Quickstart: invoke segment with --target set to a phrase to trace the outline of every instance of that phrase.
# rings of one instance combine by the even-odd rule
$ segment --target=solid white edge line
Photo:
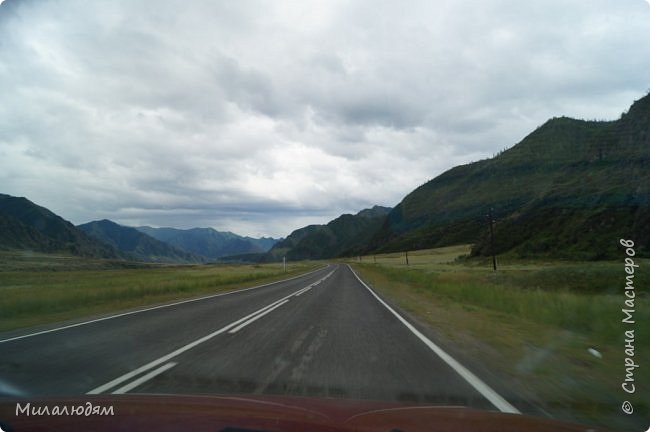
[[[259,319],[267,314],[289,302],[289,300],[287,299],[277,304],[271,308],[263,312],[258,314],[252,318],[236,327],[228,331],[229,334],[233,334],[237,332],[248,325]]]
[[[502,397],[475,375],[424,335],[386,303],[360,278],[348,264],[347,266],[361,284],[367,288],[371,294],[428,347],[455,371],[476,390],[498,409],[505,413],[521,414],[521,412]]]
[[[123,394],[139,386],[147,381],[177,365],[178,364],[174,362],[170,362],[154,370],[134,381],[112,392],[114,394]]]
[[[184,300],[177,302],[121,313],[105,317],[68,325],[51,329],[41,331],[19,336],[8,338],[0,341],[2,343],[18,340],[49,333],[85,325],[125,316],[178,305],[186,303],[194,302],[213,298],[247,291],[293,280],[316,272],[328,268],[326,266],[304,274],[298,275],[294,277],[247,288],[239,289],[222,293],[213,294],[196,298]]]
[[[229,330],[247,320],[269,309],[295,295],[301,289],[282,298],[260,309],[221,328],[174,351],[148,363],[134,370],[116,378],[87,392],[86,394],[100,394],[138,375],[187,351],[212,338]],[[331,272],[321,280],[327,279],[334,272]]]

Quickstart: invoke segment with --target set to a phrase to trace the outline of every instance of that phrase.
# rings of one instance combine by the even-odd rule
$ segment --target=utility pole
[[[283,269],[286,274],[286,256],[283,256]]]
[[[409,266],[408,251],[405,252],[406,265]]]
[[[492,257],[493,269],[495,272],[497,270],[497,266],[496,259],[494,241],[494,237],[493,222],[494,224],[493,215],[493,210],[494,209],[490,208],[488,217],[489,217],[490,238],[491,250]]]

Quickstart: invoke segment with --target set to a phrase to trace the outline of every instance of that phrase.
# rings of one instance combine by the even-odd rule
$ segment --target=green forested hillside
[[[0,194],[0,249],[12,249],[29,250],[41,252],[63,252],[75,255],[99,258],[119,258],[121,254],[113,248],[89,236],[69,222],[45,208],[37,205],[25,198]]]
[[[385,251],[415,249],[459,243],[477,243],[472,253],[476,255],[489,253],[487,238],[488,214],[491,208],[495,220],[496,248],[498,252],[512,251],[520,255],[550,255],[581,258],[602,258],[616,254],[618,237],[636,238],[639,253],[648,253],[650,161],[650,98],[646,96],[637,102],[617,121],[604,122],[577,120],[564,117],[551,119],[514,146],[493,158],[453,168],[411,192],[388,216],[384,224],[369,245],[369,250]]]
[[[202,262],[201,258],[167,244],[149,236],[133,228],[120,225],[108,220],[90,222],[77,227],[91,236],[117,249],[123,253],[129,258],[140,261],[153,262]]]
[[[312,225],[297,230],[290,234],[285,240],[278,243],[269,251],[268,259],[280,259],[284,256],[291,260],[308,259],[319,259],[358,254],[365,249],[369,241],[383,222],[386,215],[391,209],[384,207],[376,206],[371,209],[365,209],[355,215],[345,214],[331,221],[325,225]]]

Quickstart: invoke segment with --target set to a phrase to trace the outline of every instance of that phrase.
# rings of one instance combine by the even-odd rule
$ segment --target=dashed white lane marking
[[[229,334],[233,334],[237,332],[248,325],[276,309],[289,302],[288,299],[281,302],[261,313],[260,313],[248,320],[234,328],[228,331]]]
[[[166,362],[179,355],[225,332],[232,331],[234,333],[249,324],[288,302],[290,297],[303,292],[313,285],[309,285],[267,305],[246,316],[194,341],[140,367],[117,378],[91,390],[86,394],[100,394],[125,382],[161,364]],[[334,270],[316,282],[319,283],[330,277],[336,271]],[[135,382],[162,368],[159,368],[134,381]],[[154,376],[158,375],[168,369],[164,369],[153,375],[150,379]],[[130,383],[117,390],[122,390],[129,387]]]

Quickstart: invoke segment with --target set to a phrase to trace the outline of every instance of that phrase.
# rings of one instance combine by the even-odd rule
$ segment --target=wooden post
[[[493,209],[491,208],[490,207],[489,216],[490,239],[493,266],[493,270],[496,271],[497,269],[495,250],[494,242],[493,219]]]

